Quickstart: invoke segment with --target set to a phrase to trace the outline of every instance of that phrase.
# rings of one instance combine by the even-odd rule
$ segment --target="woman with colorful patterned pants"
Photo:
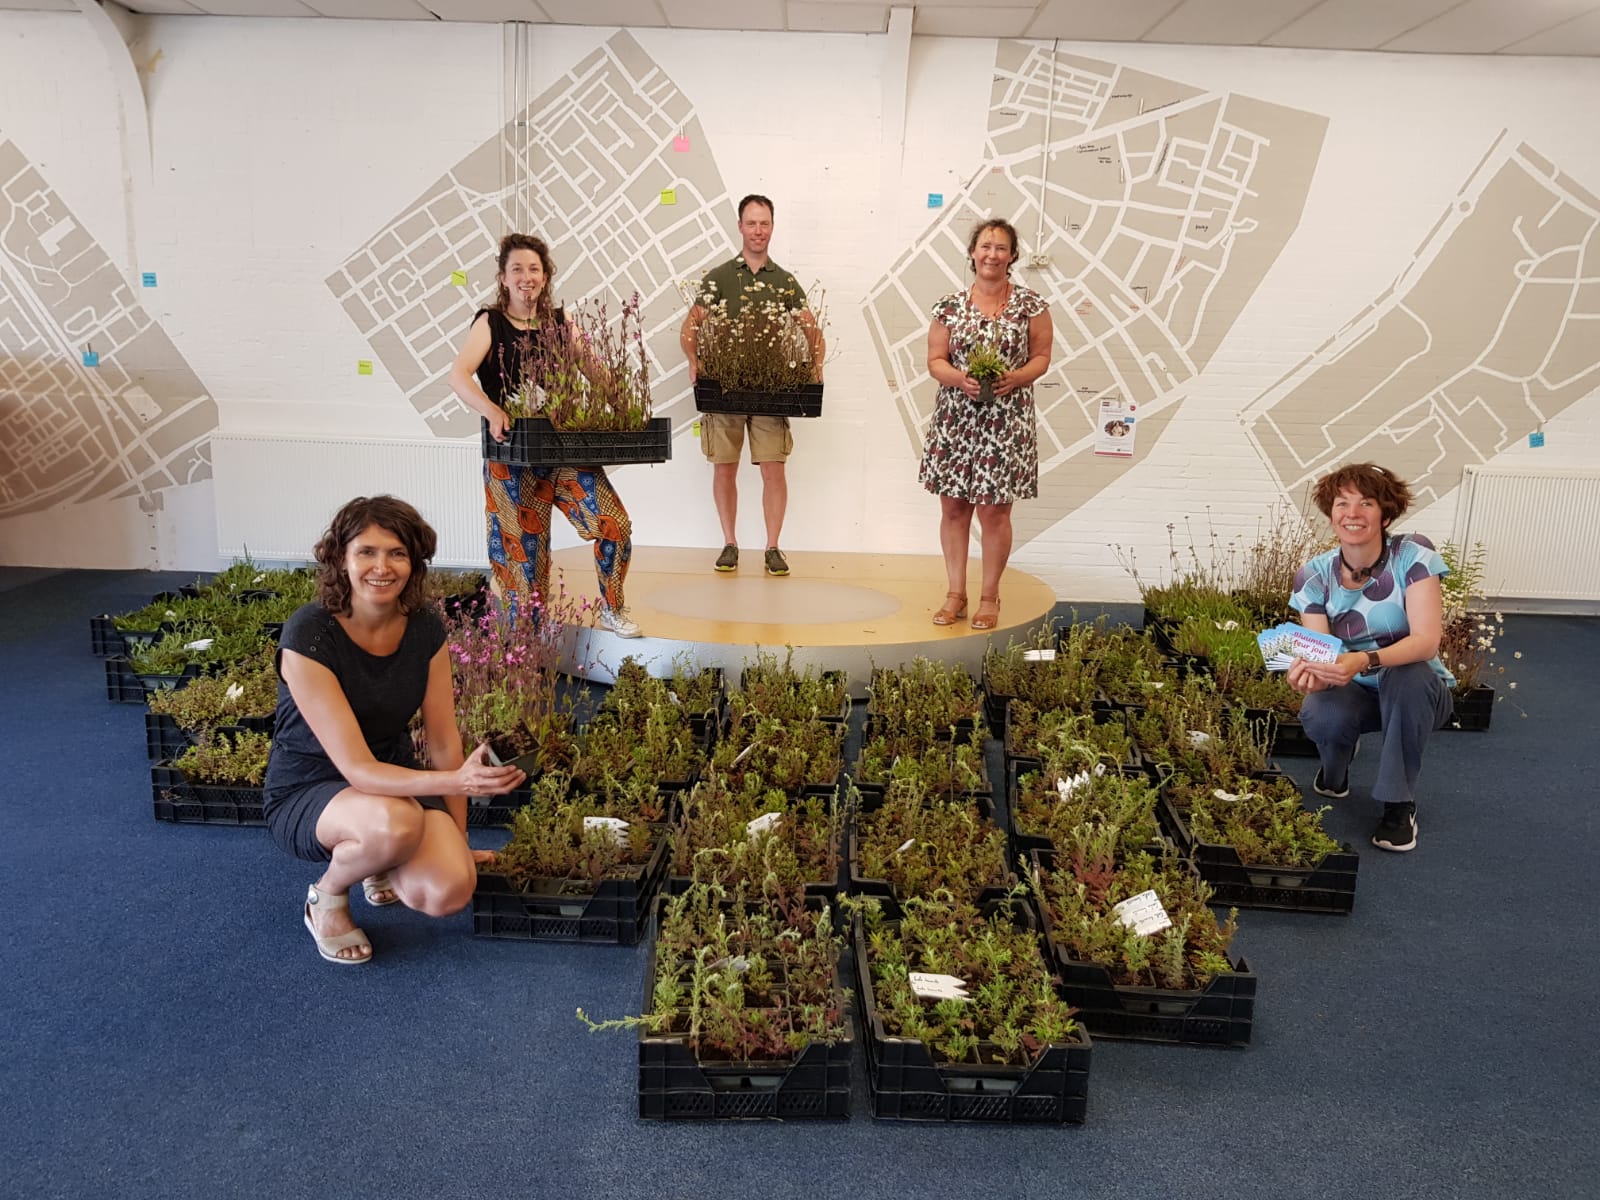
[[[622,590],[631,554],[631,523],[602,466],[536,467],[484,461],[488,550],[495,591],[508,611],[534,611],[549,595],[552,508],[559,508],[582,538],[593,543],[601,597],[597,625],[625,639],[642,636],[639,626],[626,615]],[[466,343],[450,370],[450,385],[460,399],[486,419],[491,437],[503,442],[511,421],[502,404],[528,381],[538,382],[551,347],[568,337],[561,310],[552,305],[549,288],[555,269],[544,241],[528,234],[509,234],[499,245],[496,304],[476,313]]]

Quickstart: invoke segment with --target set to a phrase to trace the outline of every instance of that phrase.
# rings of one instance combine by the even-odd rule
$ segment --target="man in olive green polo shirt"
[[[737,568],[737,473],[742,446],[748,432],[751,461],[761,469],[766,537],[765,570],[773,576],[787,576],[790,570],[778,544],[787,504],[785,462],[794,445],[786,417],[702,413],[699,417],[703,451],[713,466],[713,496],[726,545],[714,564],[717,571],[730,572]],[[744,196],[738,207],[738,227],[743,247],[740,254],[706,273],[700,293],[681,330],[680,342],[689,363],[692,384],[699,374],[697,332],[711,305],[725,302],[728,318],[735,321],[751,293],[765,299],[775,295],[782,304],[797,312],[809,344],[817,382],[821,382],[824,348],[821,330],[805,304],[805,293],[792,274],[768,258],[768,247],[773,228],[773,203],[763,195]]]

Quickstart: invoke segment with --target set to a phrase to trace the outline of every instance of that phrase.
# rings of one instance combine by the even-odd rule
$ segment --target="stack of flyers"
[[[1258,641],[1266,668],[1270,671],[1286,670],[1297,659],[1313,662],[1332,663],[1344,649],[1343,640],[1333,635],[1311,631],[1296,623],[1287,622],[1258,634]]]

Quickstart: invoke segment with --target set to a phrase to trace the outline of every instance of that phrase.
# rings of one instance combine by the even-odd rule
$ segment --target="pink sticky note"
[[[681,153],[688,152],[690,148],[690,141],[688,137],[684,135],[679,135],[674,137],[673,142],[673,151]]]

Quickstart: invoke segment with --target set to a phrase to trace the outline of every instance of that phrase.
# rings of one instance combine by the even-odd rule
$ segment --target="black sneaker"
[[[731,572],[737,569],[739,557],[739,550],[737,545],[730,543],[725,545],[722,551],[716,560],[714,565],[717,572]]]
[[[769,547],[765,553],[765,568],[768,575],[775,576],[787,576],[790,572],[785,557],[777,547]]]
[[[1335,790],[1325,785],[1320,766],[1316,773],[1312,786],[1314,792],[1322,796],[1335,799],[1346,798],[1350,795],[1348,781],[1341,790]]]
[[[1372,835],[1372,843],[1378,848],[1395,852],[1406,852],[1414,849],[1417,843],[1417,827],[1413,805],[1405,803],[1385,804],[1383,814]]]

